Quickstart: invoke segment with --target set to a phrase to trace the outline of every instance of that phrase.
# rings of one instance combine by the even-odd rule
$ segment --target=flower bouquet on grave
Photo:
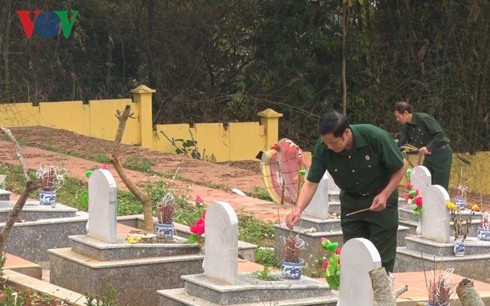
[[[422,213],[422,203],[423,203],[421,195],[419,194],[419,190],[414,188],[411,182],[410,177],[410,176],[412,172],[412,168],[408,168],[406,171],[407,186],[406,186],[408,190],[407,197],[407,203],[410,205],[414,203],[416,205],[412,212],[413,216],[416,217],[421,217]]]
[[[188,238],[188,242],[191,244],[198,244],[202,247],[204,241],[205,225],[205,221],[206,211],[204,202],[200,196],[198,195],[195,200],[195,204],[197,209],[196,211],[197,219],[194,224],[189,227],[191,233]]]
[[[470,226],[471,228],[472,217],[476,211],[480,211],[478,205],[472,205],[470,214],[463,215],[461,211],[460,206],[452,202],[448,202],[447,206],[450,212],[453,230],[454,230],[454,241],[455,239],[454,252],[455,256],[464,256],[465,248],[464,242],[469,232]]]
[[[299,237],[299,235],[295,235],[291,232],[289,236],[287,237],[282,236],[281,239],[284,254],[284,258],[282,264],[282,273],[285,278],[297,280],[301,278],[301,275],[303,263],[301,256],[301,252],[304,248],[305,244],[304,240]]]
[[[162,199],[156,206],[156,215],[157,217],[156,230],[155,230],[157,238],[172,239],[175,232],[175,228],[173,222],[173,217],[175,212],[176,206],[176,200],[173,194],[167,193]]]
[[[40,180],[41,184],[40,199],[40,205],[50,205],[54,208],[56,205],[56,192],[63,186],[64,182],[64,178],[67,172],[66,168],[57,167],[59,166],[46,165],[41,163],[36,173],[36,177]]]
[[[429,297],[428,304],[426,305],[435,306],[449,306],[451,296],[454,291],[455,285],[452,278],[452,274],[454,269],[447,269],[436,277],[434,270],[432,270],[430,275],[426,279],[426,284]]]
[[[337,242],[332,242],[326,238],[321,238],[321,243],[323,247],[330,255],[329,257],[322,257],[322,266],[325,272],[325,277],[328,284],[331,289],[335,290],[339,290],[340,284],[340,256],[341,248],[339,248]]]

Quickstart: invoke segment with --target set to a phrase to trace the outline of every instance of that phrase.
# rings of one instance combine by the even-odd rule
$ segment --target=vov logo
[[[61,29],[63,36],[67,39],[69,38],[74,24],[80,11],[72,10],[70,12],[71,17],[68,16],[69,11],[46,11],[36,10],[32,11],[28,10],[18,10],[16,12],[19,18],[27,39],[31,38],[34,30],[38,36],[42,38],[49,39],[53,38],[59,34]]]

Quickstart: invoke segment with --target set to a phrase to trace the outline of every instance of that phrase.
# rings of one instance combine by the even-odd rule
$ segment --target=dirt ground
[[[252,188],[263,187],[263,183],[260,170],[260,161],[254,160],[237,162],[215,163],[187,158],[181,155],[152,151],[133,145],[121,145],[119,151],[121,157],[142,157],[152,161],[155,168],[164,173],[171,174],[177,170],[187,179],[192,178],[196,183],[203,182],[208,185],[215,184],[232,188],[237,187],[245,192],[252,192]],[[81,157],[88,156],[99,156],[106,155],[112,151],[114,142],[79,135],[68,131],[36,126],[38,127],[23,127],[10,129],[15,137],[22,145],[60,153],[70,154]],[[469,192],[467,196],[467,203],[483,204],[490,205],[490,195],[485,195]],[[402,185],[399,189],[401,197],[406,193],[406,189]],[[449,194],[451,198],[456,194],[456,190],[450,187]],[[37,156],[41,161],[44,156]]]

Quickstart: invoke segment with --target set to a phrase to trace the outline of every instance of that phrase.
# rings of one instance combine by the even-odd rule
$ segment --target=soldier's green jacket
[[[430,152],[450,142],[444,133],[439,123],[431,116],[425,113],[414,112],[412,116],[412,122],[404,124],[402,130],[402,134],[400,138],[399,145],[409,144],[419,148],[426,146],[429,151]]]
[[[350,124],[353,136],[353,148],[351,152],[345,152],[336,153],[328,149],[320,138],[317,142],[313,153],[312,164],[308,172],[308,180],[316,183],[320,181],[327,169],[338,187],[342,190],[341,197],[350,196],[354,201],[342,202],[342,208],[348,210],[343,212],[343,214],[351,211],[369,207],[371,205],[373,197],[383,189],[388,183],[393,173],[400,169],[403,165],[403,156],[400,150],[389,133],[382,129],[370,124]],[[397,199],[393,203],[388,203],[396,206]],[[396,196],[392,197],[397,198],[397,193],[395,189]]]

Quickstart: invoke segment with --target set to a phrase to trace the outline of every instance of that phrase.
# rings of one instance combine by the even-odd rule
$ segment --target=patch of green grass
[[[280,279],[278,275],[271,274],[268,267],[264,265],[263,270],[256,271],[252,273],[252,276],[258,279],[265,281],[277,281]]]
[[[87,154],[82,154],[79,157],[86,159],[93,160],[100,163],[104,163],[108,164],[110,162],[108,157],[107,154],[100,152],[99,153],[91,154],[85,155]]]
[[[255,252],[255,262],[262,265],[272,267],[278,267],[279,265],[276,260],[275,253],[274,249],[270,248],[257,248]]]
[[[141,156],[131,156],[127,158],[126,158],[124,162],[123,163],[123,167],[127,169],[133,170],[146,173],[151,173],[152,171],[153,162],[149,159]]]
[[[253,187],[252,191],[250,195],[252,197],[267,201],[272,201],[266,188],[258,187]]]
[[[274,225],[272,222],[268,222],[258,219],[251,213],[245,213],[243,212],[238,215],[239,236],[239,240],[266,247],[274,247]]]

